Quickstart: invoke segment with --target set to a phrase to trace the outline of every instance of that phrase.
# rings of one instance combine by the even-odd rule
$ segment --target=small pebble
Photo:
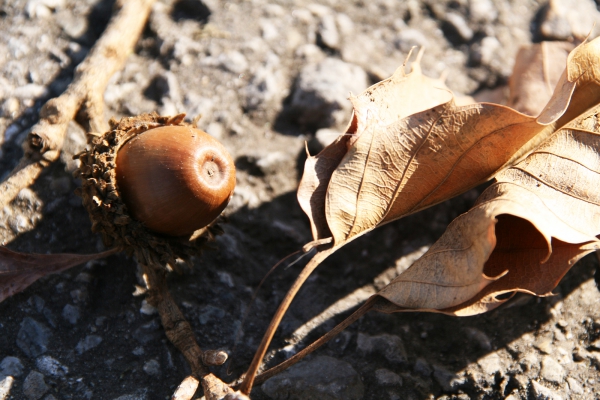
[[[6,356],[0,363],[0,376],[9,376],[18,377],[22,375],[24,367],[20,359],[16,357]]]
[[[143,367],[144,372],[151,376],[159,376],[161,373],[160,365],[158,361],[154,359],[153,359],[146,362]]]
[[[385,368],[375,370],[375,377],[378,383],[383,386],[402,386],[403,381],[401,376]]]
[[[42,373],[46,375],[50,375],[56,377],[64,377],[69,371],[68,367],[63,365],[57,360],[52,357],[47,355],[43,355],[36,360],[36,366]]]
[[[96,347],[103,341],[102,337],[95,335],[88,335],[77,344],[76,349],[76,350],[78,354],[82,354]]]
[[[41,398],[49,389],[48,385],[45,383],[44,376],[40,372],[36,371],[31,371],[25,379],[23,383],[23,392],[29,400],[37,400]]]
[[[565,375],[565,371],[563,367],[556,361],[550,356],[546,355],[542,359],[540,374],[541,377],[546,380],[553,383],[559,384],[563,382]]]
[[[568,385],[571,392],[578,395],[582,395],[584,393],[584,389],[580,383],[575,379],[571,377],[570,376],[567,380]]]
[[[427,377],[431,376],[432,372],[433,372],[431,368],[427,362],[424,358],[418,358],[415,363],[413,369],[415,372],[423,376]]]
[[[467,42],[473,38],[474,33],[472,29],[468,25],[464,18],[460,14],[452,12],[446,13],[446,22],[451,25],[458,34],[463,41]]]
[[[318,36],[320,43],[329,48],[334,49],[338,49],[340,42],[340,36],[337,29],[336,22],[334,15],[330,14],[325,14],[321,19],[318,29]]]
[[[51,333],[49,329],[43,324],[29,317],[25,317],[21,323],[21,327],[17,335],[17,346],[28,356],[34,358],[46,352]]]
[[[80,317],[80,311],[79,307],[69,304],[68,304],[63,308],[62,315],[65,320],[74,325],[76,324]]]
[[[533,394],[535,400],[564,400],[559,394],[552,390],[542,385],[535,381],[531,381],[532,394]]]

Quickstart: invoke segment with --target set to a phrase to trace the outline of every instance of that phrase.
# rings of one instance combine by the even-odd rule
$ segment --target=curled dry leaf
[[[28,254],[16,252],[0,246],[0,302],[9,297],[23,290],[40,278],[47,275],[60,272],[80,264],[93,260],[106,257],[117,252],[117,249],[113,249],[100,253],[86,255],[72,254]]]
[[[424,256],[382,290],[379,295],[394,304],[383,308],[388,312],[427,309],[455,315],[471,315],[489,311],[509,299],[498,297],[507,293],[524,292],[541,296],[549,294],[572,265],[585,255],[600,248],[600,167],[600,105],[584,114],[552,135],[523,161],[497,175],[496,182],[483,193],[472,210],[458,217]],[[499,278],[480,288],[473,286],[470,281],[484,282],[488,277],[501,274]]]
[[[332,237],[336,248],[376,227],[429,207],[461,193],[489,179],[516,157],[526,152],[526,145],[553,121],[541,122],[507,107],[488,103],[480,103],[456,107],[451,94],[440,81],[424,77],[416,64],[407,76],[401,66],[392,77],[373,86],[357,97],[351,97],[354,107],[353,116],[346,135],[342,136],[316,156],[308,158],[298,192],[299,203],[310,218],[314,240]]]

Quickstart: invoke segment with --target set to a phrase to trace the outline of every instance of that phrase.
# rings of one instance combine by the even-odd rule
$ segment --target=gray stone
[[[46,375],[49,375],[57,377],[63,377],[67,374],[69,370],[67,366],[62,365],[59,361],[47,355],[39,357],[36,361],[36,366],[40,371]]]
[[[340,42],[340,36],[337,29],[336,22],[335,18],[333,14],[326,14],[321,18],[318,29],[318,38],[323,45],[332,49],[338,49]]]
[[[497,372],[503,370],[502,359],[498,353],[491,353],[484,357],[479,360],[478,363],[485,375],[493,375]]]
[[[0,400],[4,400],[8,398],[11,389],[14,382],[14,378],[12,376],[8,376],[4,377],[0,376]]]
[[[569,389],[572,393],[577,395],[581,395],[584,393],[584,389],[580,383],[575,379],[571,377],[567,378]]]
[[[63,309],[62,314],[63,318],[72,324],[76,324],[80,317],[80,311],[79,307],[69,304],[67,304]]]
[[[101,343],[103,339],[100,336],[96,335],[88,335],[82,340],[77,344],[76,348],[77,354],[81,354],[92,349],[96,347]]]
[[[363,399],[364,387],[359,375],[349,363],[326,356],[320,356],[308,361],[304,361],[292,367],[288,370],[266,381],[262,386],[263,392],[272,399],[279,400],[346,400]]]
[[[153,359],[148,361],[143,365],[143,369],[145,373],[151,376],[159,376],[161,373],[161,369],[160,364],[157,360]]]
[[[244,72],[248,67],[248,63],[244,55],[238,51],[234,50],[220,54],[218,58],[219,65],[226,70],[236,74],[240,74]]]
[[[450,12],[446,14],[445,19],[447,23],[451,25],[458,34],[463,41],[466,42],[472,39],[474,34],[472,29],[468,26],[466,20],[459,14],[454,12]]]
[[[559,384],[563,382],[565,377],[565,371],[563,367],[556,361],[550,356],[543,356],[541,364],[540,376],[547,381]]]
[[[407,354],[401,338],[394,335],[386,334],[371,336],[361,333],[359,333],[357,339],[357,350],[364,354],[372,354],[383,355],[388,361],[399,364],[407,364]]]
[[[150,342],[156,340],[162,336],[161,328],[160,324],[157,319],[153,319],[153,320],[143,325],[135,330],[132,336],[141,343],[145,344]]]
[[[467,380],[465,377],[460,377],[453,373],[442,367],[437,365],[433,365],[433,377],[443,389],[446,392],[457,392],[458,388],[466,384]]]
[[[10,376],[17,377],[22,375],[24,367],[20,359],[16,357],[6,356],[0,363],[0,376]]]
[[[200,311],[199,320],[202,325],[206,324],[210,321],[216,321],[220,320],[224,317],[226,312],[222,309],[211,305],[208,305],[203,307]]]
[[[309,64],[303,68],[298,78],[296,87],[292,95],[291,106],[299,123],[316,128],[340,125],[345,124],[351,114],[351,104],[348,99],[349,93],[360,94],[368,85],[368,80],[366,72],[358,66],[330,57],[317,64]]]
[[[29,357],[36,357],[46,352],[51,333],[49,329],[43,324],[29,317],[25,317],[21,323],[21,327],[18,333],[16,342],[18,347]]]
[[[531,381],[532,392],[534,400],[563,400],[562,396],[550,389],[542,385],[535,381]]]
[[[280,64],[280,60],[278,56],[270,51],[265,57],[261,66],[257,68],[244,90],[245,100],[245,105],[246,109],[251,110],[257,109],[263,106],[267,106],[281,100],[286,93],[285,88],[284,79],[279,68]]]
[[[493,2],[490,0],[469,0],[469,13],[470,19],[476,22],[491,22],[497,18],[498,14]]]
[[[403,382],[401,376],[385,368],[375,370],[375,377],[379,385],[386,386],[401,386]]]
[[[31,371],[25,379],[23,383],[23,392],[29,400],[37,400],[41,398],[49,389],[48,385],[45,383],[44,376],[40,372],[36,371]]]
[[[423,376],[427,377],[431,376],[432,372],[432,368],[430,366],[424,358],[418,358],[415,363],[413,367],[413,370],[417,373]]]

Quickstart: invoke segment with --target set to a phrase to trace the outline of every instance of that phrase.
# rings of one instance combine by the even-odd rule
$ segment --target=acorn
[[[183,122],[185,114],[169,117],[161,117],[153,113],[110,121],[110,130],[103,134],[94,134],[90,149],[76,155],[81,163],[74,175],[82,179],[82,185],[78,192],[91,218],[93,231],[101,233],[105,244],[110,247],[120,247],[137,257],[138,261],[147,265],[174,267],[177,259],[187,260],[199,251],[203,245],[221,231],[216,222],[232,195],[235,184],[235,167],[231,156],[217,140],[199,129]]]

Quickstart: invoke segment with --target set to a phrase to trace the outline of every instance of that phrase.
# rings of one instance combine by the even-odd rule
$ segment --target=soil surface
[[[202,349],[224,349],[231,362],[213,371],[225,381],[232,381],[245,371],[273,313],[305,260],[276,269],[250,301],[261,280],[275,263],[311,240],[309,223],[294,197],[306,157],[305,142],[313,155],[343,129],[351,113],[347,97],[390,75],[404,60],[412,46],[425,46],[422,71],[433,78],[446,73],[448,87],[460,94],[487,95],[506,84],[519,46],[543,40],[568,40],[599,25],[596,4],[589,0],[565,1],[561,12],[549,12],[545,2],[500,0],[406,1],[383,0],[312,3],[306,0],[240,1],[158,0],[135,50],[122,70],[113,77],[105,94],[107,119],[154,111],[166,116],[186,112],[191,120],[201,114],[199,126],[220,140],[233,155],[237,168],[237,187],[226,213],[230,219],[214,246],[195,259],[194,270],[168,278],[173,296],[192,326]],[[252,399],[595,399],[600,391],[600,295],[597,257],[592,254],[575,265],[549,298],[518,295],[511,302],[488,314],[463,319],[424,313],[388,315],[371,312],[295,368],[253,390]],[[156,312],[132,292],[140,282],[133,259],[117,254],[43,279],[0,304],[0,399],[168,399],[190,370],[182,356],[166,339]],[[0,3],[0,177],[5,177],[22,156],[21,145],[45,101],[62,93],[73,78],[74,69],[100,36],[111,15],[113,2],[90,0],[13,0]],[[438,206],[377,229],[336,252],[311,276],[285,317],[267,356],[268,365],[275,365],[335,325],[370,294],[406,268],[438,238],[452,219],[469,209],[481,187]],[[80,183],[72,177],[72,155],[86,147],[85,133],[73,122],[62,157],[0,213],[0,242],[16,251],[42,253],[89,253],[105,250],[74,190]]]

